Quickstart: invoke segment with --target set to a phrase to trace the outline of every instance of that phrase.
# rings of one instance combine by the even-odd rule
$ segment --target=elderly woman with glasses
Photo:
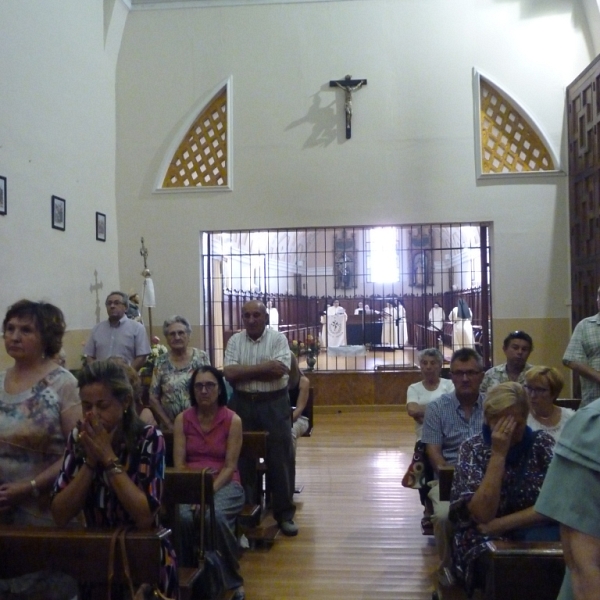
[[[181,316],[175,315],[165,320],[163,327],[163,332],[169,347],[169,352],[160,357],[154,369],[149,394],[150,404],[164,431],[172,431],[175,417],[190,406],[189,382],[192,372],[200,366],[209,365],[210,361],[206,352],[189,346],[191,331],[191,326],[188,320]]]
[[[174,448],[173,455],[175,467],[180,468],[198,469],[211,468],[213,475],[217,543],[224,560],[225,589],[234,590],[233,600],[241,600],[245,597],[242,577],[239,571],[237,539],[235,533],[235,522],[244,505],[245,499],[237,464],[242,444],[242,422],[238,415],[226,407],[227,395],[224,378],[219,370],[206,365],[195,370],[191,377],[189,387],[192,406],[176,417],[174,429]],[[193,566],[194,546],[194,531],[193,527],[194,511],[192,505],[183,505],[180,510],[182,521],[182,565]]]
[[[529,396],[530,411],[527,424],[534,431],[543,430],[550,434],[557,441],[566,423],[576,413],[571,409],[553,404],[558,397],[564,385],[564,379],[558,370],[552,367],[536,366],[527,371],[525,378],[526,382],[524,386]]]
[[[515,382],[508,382],[497,385],[489,392],[484,405],[484,424],[481,432],[461,443],[451,494],[450,517],[455,526],[452,551],[455,573],[470,593],[473,589],[477,559],[485,552],[487,540],[502,538],[527,540],[558,539],[558,528],[554,526],[547,527],[549,520],[535,512],[534,507],[553,455],[554,439],[544,431],[533,432],[527,425],[529,409],[527,394],[521,385]]]

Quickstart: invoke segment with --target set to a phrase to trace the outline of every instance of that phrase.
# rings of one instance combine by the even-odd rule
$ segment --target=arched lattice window
[[[484,77],[476,74],[479,108],[477,116],[480,148],[480,163],[478,171],[482,175],[503,175],[556,173],[558,166],[550,144],[532,117],[512,98],[496,84]]]
[[[223,86],[213,97],[201,112],[186,132],[171,159],[162,184],[162,188],[219,187],[228,187],[227,146],[228,142],[227,119],[227,86]]]

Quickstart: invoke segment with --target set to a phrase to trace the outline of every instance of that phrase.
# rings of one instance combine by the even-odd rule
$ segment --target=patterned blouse
[[[478,434],[464,441],[460,448],[458,462],[456,466],[451,494],[450,519],[454,522],[455,530],[453,541],[453,559],[456,575],[465,583],[467,590],[472,589],[475,560],[486,550],[486,542],[492,537],[483,535],[478,531],[476,522],[472,519],[467,507],[482,482],[491,454],[491,447],[484,442],[483,434]],[[530,434],[533,438],[529,451],[525,451],[513,461],[506,460],[504,477],[500,493],[500,502],[496,517],[501,517],[534,506],[553,455],[554,441],[550,435],[543,431]]]
[[[191,406],[188,388],[191,375],[196,368],[205,365],[210,365],[210,360],[206,352],[193,348],[190,363],[182,368],[175,367],[169,359],[169,354],[162,355],[153,371],[150,393],[159,399],[163,408],[169,417],[174,420],[177,415]]]
[[[146,495],[151,513],[156,515],[155,526],[159,526],[158,518],[164,473],[165,442],[162,433],[153,426],[146,426],[140,436],[134,453],[129,454],[124,446],[118,454],[118,459],[124,466],[129,477]],[[128,514],[111,487],[103,470],[100,466],[96,472],[86,499],[83,510],[87,527],[112,528],[122,525],[135,525],[133,518]],[[164,539],[162,543],[160,590],[168,597],[174,597],[178,587],[176,557],[169,540]],[[54,493],[58,494],[69,485],[83,465],[83,457],[79,453],[71,433],[68,439],[62,467],[55,485]]]

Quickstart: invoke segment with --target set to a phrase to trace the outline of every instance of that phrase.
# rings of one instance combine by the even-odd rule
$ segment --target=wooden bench
[[[161,503],[166,515],[166,520],[173,532],[173,542],[177,556],[182,556],[181,547],[181,530],[179,510],[179,504],[196,504],[202,507],[203,503],[202,492],[202,484],[204,478],[204,509],[200,508],[200,520],[205,517],[206,510],[212,503],[214,507],[213,481],[212,476],[208,471],[200,470],[177,469],[168,467],[165,471],[165,476]],[[198,537],[200,543],[199,564],[195,567],[179,566],[178,572],[181,600],[188,600],[192,599],[193,586],[203,567],[204,554],[207,549],[212,549],[210,541],[213,537],[200,535]]]
[[[109,529],[77,529],[46,527],[28,527],[0,526],[0,578],[16,577],[44,569],[60,571],[73,577],[82,587],[89,586],[93,587],[94,597],[106,598],[107,575],[111,541],[114,531]],[[172,534],[169,529],[133,531],[127,533],[126,544],[131,576],[136,587],[144,583],[155,585],[159,583],[161,560],[161,539]],[[125,584],[125,578],[120,560],[115,560],[114,583]],[[90,590],[82,594],[88,599]]]
[[[484,573],[484,600],[520,600],[533,597],[537,600],[555,600],[558,596],[565,570],[562,546],[560,542],[512,542],[499,540],[487,543],[488,551],[483,557]]]
[[[580,407],[581,399],[575,398],[557,398],[554,402],[557,406],[571,409],[576,411]]]

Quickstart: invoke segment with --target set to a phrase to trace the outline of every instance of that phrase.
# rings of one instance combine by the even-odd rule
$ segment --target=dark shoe
[[[245,600],[245,591],[242,589],[238,588],[235,592],[231,598],[231,600]]]
[[[279,522],[279,526],[283,534],[287,536],[296,536],[298,533],[298,527],[291,518],[290,520]]]

